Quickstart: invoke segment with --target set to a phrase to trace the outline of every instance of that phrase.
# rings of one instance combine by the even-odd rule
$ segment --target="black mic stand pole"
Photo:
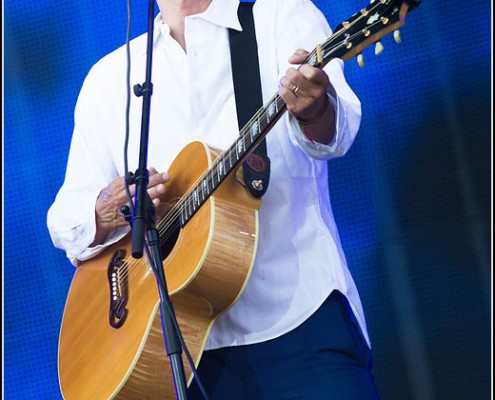
[[[170,360],[177,399],[182,400],[187,399],[187,387],[182,359],[182,348],[172,320],[175,317],[172,304],[170,301],[161,259],[159,235],[154,223],[155,210],[147,192],[148,179],[147,162],[149,127],[150,103],[152,92],[151,74],[152,66],[154,11],[155,0],[149,0],[148,18],[146,80],[142,86],[138,84],[134,86],[134,94],[143,97],[143,103],[139,166],[138,170],[133,178],[135,185],[135,201],[131,223],[132,231],[132,257],[141,259],[143,251],[145,229],[151,251],[151,258],[150,262],[156,277],[161,301],[160,306],[162,326],[167,354]]]

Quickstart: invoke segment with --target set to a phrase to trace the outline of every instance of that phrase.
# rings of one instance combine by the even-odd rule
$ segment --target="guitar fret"
[[[245,149],[245,144],[244,139],[242,136],[237,140],[236,145],[236,155],[238,161]]]
[[[245,149],[246,147],[249,148],[253,143],[253,141],[249,130],[245,129],[240,135],[243,139],[245,144]]]
[[[233,168],[235,164],[235,161],[237,161],[232,158],[233,154],[234,156],[234,151],[232,150],[232,146],[229,150],[230,167]],[[231,161],[234,160],[234,162]]]
[[[255,121],[251,126],[250,132],[251,142],[253,142],[254,143],[259,133],[259,122],[257,121]]]
[[[268,116],[267,114],[267,118],[260,119],[260,132],[263,132],[269,124]]]
[[[263,122],[262,116],[258,114],[256,117],[256,121],[253,124],[250,131],[250,134],[252,142],[256,142],[263,131],[262,124],[262,120]]]
[[[270,102],[268,106],[268,121],[269,123],[274,115],[275,115],[276,111],[276,103]]]
[[[218,172],[216,168],[215,167],[215,172],[217,173],[213,173],[213,177],[215,185],[215,187],[219,187],[218,186],[221,180],[218,174]]]
[[[206,177],[206,181],[209,193],[213,192],[212,191],[211,188],[214,187],[211,183],[212,181],[211,175],[211,171],[209,171]]]
[[[184,221],[185,223],[189,220],[188,215],[188,211],[187,207],[188,205],[186,200],[184,203],[183,211]]]
[[[187,203],[188,207],[188,213],[187,215],[189,219],[192,216],[193,212],[192,206],[192,202],[188,199]]]
[[[233,165],[232,167],[232,162],[230,149],[229,148],[226,152],[226,156],[228,159],[228,161],[230,169],[232,169]]]
[[[210,179],[209,181],[210,185],[211,191],[215,190],[216,187],[218,182],[216,182],[215,175],[213,170],[211,170],[210,175],[209,173]]]
[[[204,178],[202,182],[202,196],[203,202],[206,198],[208,194],[209,195],[207,182]]]
[[[218,163],[217,170],[217,176],[218,182],[220,182],[222,177],[224,176],[225,172],[224,168],[224,164],[223,161],[220,160]]]
[[[200,203],[198,193],[196,188],[193,192],[193,196],[194,204],[196,205],[200,205]]]
[[[184,214],[184,209],[181,205],[181,207],[179,207],[180,213],[180,222],[181,226],[184,226],[186,221]]]

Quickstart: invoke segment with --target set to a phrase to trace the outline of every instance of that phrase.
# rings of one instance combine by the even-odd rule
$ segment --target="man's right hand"
[[[103,243],[110,232],[117,228],[128,224],[120,210],[121,206],[128,204],[125,188],[125,182],[124,177],[119,177],[112,182],[105,188],[100,193],[96,201],[95,209],[96,227],[96,232],[94,242],[89,246],[92,247]],[[168,211],[169,205],[165,202],[166,184],[170,179],[168,173],[159,173],[153,168],[149,168],[149,179],[147,191],[155,207],[157,215],[161,218]],[[129,188],[131,196],[134,197],[135,185],[131,185]]]

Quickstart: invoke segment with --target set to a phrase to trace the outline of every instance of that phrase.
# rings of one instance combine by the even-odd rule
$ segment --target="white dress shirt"
[[[325,68],[335,90],[329,93],[337,110],[336,136],[330,145],[313,144],[304,135],[294,117],[286,113],[267,136],[268,154],[271,160],[271,179],[259,212],[259,244],[251,276],[238,302],[216,321],[209,335],[207,349],[255,343],[277,337],[295,328],[315,312],[333,290],[337,289],[346,295],[369,344],[362,307],[357,290],[347,266],[330,205],[326,160],[345,154],[351,145],[359,127],[361,115],[360,102],[345,82],[342,60],[333,60]],[[234,97],[227,27],[241,30],[237,14],[238,0],[213,0],[205,12],[187,17],[185,21],[187,52],[170,36],[168,27],[158,15],[155,26],[152,81],[154,87],[151,103],[148,166],[165,172],[180,150],[191,141],[200,140],[225,150],[239,134]],[[95,236],[95,201],[101,190],[117,177],[124,175],[123,153],[125,134],[126,79],[126,52],[123,46],[102,59],[92,68],[83,85],[75,110],[75,123],[65,181],[48,213],[48,226],[54,245],[64,250],[73,264],[86,260],[120,239],[129,231],[128,227],[119,228],[104,245],[88,248]],[[279,79],[289,67],[288,59],[297,48],[311,50],[330,36],[331,31],[322,13],[308,0],[258,0],[253,8],[258,45],[263,96],[265,103],[277,92]],[[132,96],[130,115],[129,167],[132,172],[138,168],[142,99]],[[132,70],[131,85],[145,81],[146,34],[131,43]]]

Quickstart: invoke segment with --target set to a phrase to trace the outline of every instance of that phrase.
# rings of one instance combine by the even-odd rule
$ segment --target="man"
[[[330,36],[331,32],[324,17],[309,0],[258,0],[253,8],[264,102],[278,92],[289,110],[267,136],[268,155],[271,161],[270,185],[262,200],[259,216],[259,244],[251,276],[238,302],[216,321],[211,331],[199,368],[200,376],[211,399],[377,399],[371,368],[371,352],[359,295],[347,267],[330,206],[326,160],[345,154],[352,144],[360,122],[360,103],[345,81],[341,60],[333,60],[322,70],[307,65],[297,68],[306,58],[307,51]],[[217,148],[226,149],[240,132],[237,122],[231,68],[228,29],[241,30],[237,12],[238,0],[157,0],[160,11],[155,26],[151,112],[148,162],[151,166],[148,192],[160,215],[165,212],[168,175],[166,171],[180,149],[193,140],[201,140]],[[125,203],[123,155],[125,123],[125,48],[120,48],[93,66],[82,88],[75,111],[75,126],[65,181],[48,215],[48,224],[54,245],[65,250],[73,265],[86,260],[122,238],[130,229],[118,210]],[[141,111],[140,100],[133,97],[131,105],[129,154],[131,166],[137,167]],[[143,35],[132,43],[132,83],[140,82],[145,73],[146,39]],[[194,383],[190,390],[191,399],[202,398]]]

